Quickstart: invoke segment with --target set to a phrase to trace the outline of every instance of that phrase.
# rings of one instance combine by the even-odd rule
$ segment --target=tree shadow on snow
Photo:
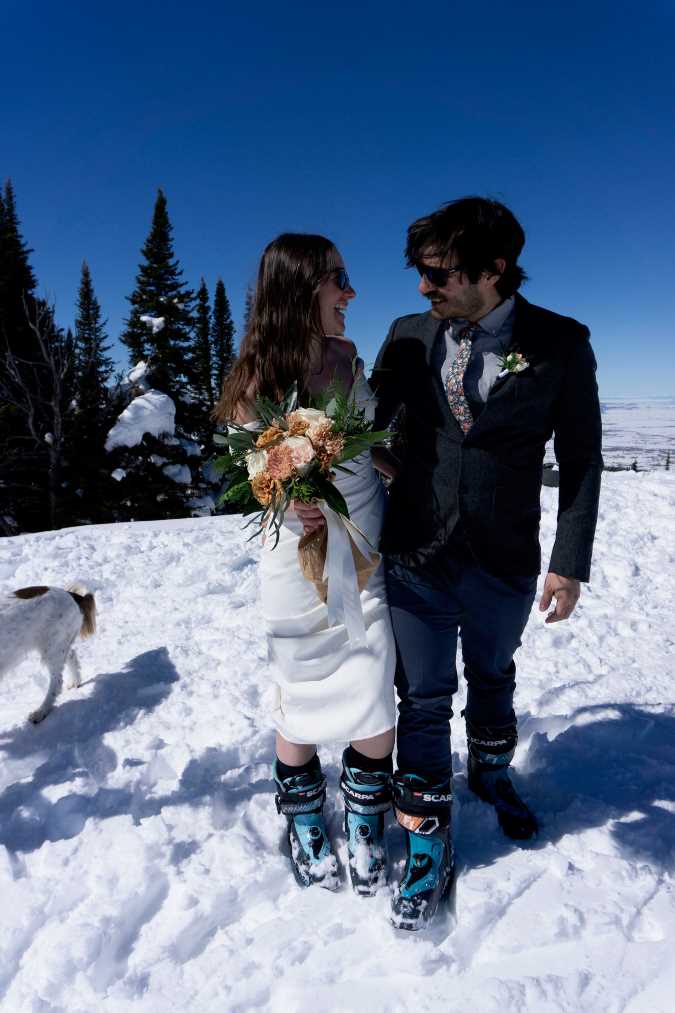
[[[44,722],[37,726],[27,723],[0,735],[0,752],[17,781],[0,794],[0,843],[11,850],[32,851],[45,842],[69,838],[78,834],[90,814],[106,815],[107,806],[115,810],[115,790],[102,788],[94,795],[72,793],[52,802],[43,794],[44,789],[73,781],[80,775],[101,784],[117,766],[117,755],[102,740],[106,733],[132,724],[140,713],[154,710],[169,694],[178,675],[165,647],[139,654],[120,672],[99,674],[93,682],[93,692],[87,697],[64,693]]]
[[[514,773],[513,782],[537,815],[541,827],[536,839],[522,846],[527,849],[537,849],[560,840],[563,836],[611,824],[610,835],[622,853],[632,860],[646,862],[665,869],[675,866],[675,717],[626,704],[607,704],[579,708],[565,721],[571,726],[551,740],[535,726],[550,726],[551,720],[530,718],[529,727],[534,729],[523,773]],[[464,778],[457,778],[456,784],[461,810],[456,842],[459,862],[463,868],[489,865],[520,846],[505,838],[498,826],[494,812],[469,791]]]

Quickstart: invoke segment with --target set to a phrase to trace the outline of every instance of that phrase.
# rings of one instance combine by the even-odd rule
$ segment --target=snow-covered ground
[[[4,1013],[222,1011],[387,1011],[669,1013],[674,1008],[675,708],[673,701],[675,474],[605,474],[593,575],[572,621],[551,627],[534,611],[519,656],[519,786],[538,813],[543,827],[536,843],[521,847],[501,836],[493,812],[468,792],[465,779],[466,744],[460,717],[453,720],[456,779],[455,835],[460,871],[451,907],[425,935],[399,933],[387,924],[389,893],[363,901],[345,883],[339,893],[299,889],[291,878],[270,779],[274,740],[266,718],[267,655],[256,607],[256,548],[246,542],[237,517],[86,527],[6,539],[0,543],[0,593],[31,583],[64,584],[77,576],[97,593],[99,632],[79,647],[85,681],[81,689],[68,692],[43,724],[33,728],[24,719],[40,698],[47,678],[28,662],[2,682],[0,742],[0,1006]],[[344,863],[345,848],[336,791],[341,743],[321,750],[330,785],[330,825]],[[544,489],[543,544],[549,550],[554,528],[556,489]],[[394,879],[403,860],[400,831],[391,824],[388,836]]]
[[[636,460],[639,470],[664,469],[668,450],[674,456],[670,467],[675,470],[675,398],[670,397],[636,399],[622,398],[602,400],[601,404],[603,433],[603,455],[606,465],[628,467]],[[546,461],[554,461],[552,442],[547,448]]]

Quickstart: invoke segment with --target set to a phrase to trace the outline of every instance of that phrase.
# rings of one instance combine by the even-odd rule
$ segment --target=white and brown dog
[[[85,638],[95,632],[95,597],[83,587],[74,585],[67,590],[43,586],[26,587],[18,590],[4,600],[0,600],[0,677],[32,652],[38,652],[49,673],[50,681],[46,696],[40,707],[29,715],[29,720],[37,724],[49,713],[62,689],[64,667],[68,667],[70,673],[69,688],[80,686],[80,667],[73,645],[78,634]]]

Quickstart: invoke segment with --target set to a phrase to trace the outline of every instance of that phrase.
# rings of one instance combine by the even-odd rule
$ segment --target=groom
[[[430,301],[428,312],[395,319],[379,354],[371,381],[379,401],[375,429],[386,428],[398,414],[405,454],[391,489],[381,546],[386,559],[389,602],[398,654],[399,722],[397,732],[398,768],[394,780],[395,816],[407,832],[408,861],[394,904],[394,923],[406,929],[421,928],[432,916],[452,876],[450,719],[452,697],[457,689],[456,647],[460,635],[467,690],[468,787],[494,808],[503,831],[512,839],[527,839],[537,832],[536,819],[516,792],[507,772],[517,744],[514,656],[533,603],[540,564],[539,530],[542,465],[546,441],[553,435],[560,479],[556,536],[539,607],[550,624],[570,617],[589,572],[602,470],[600,417],[594,359],[585,325],[529,303],[517,292],[526,275],[517,262],[526,238],[520,224],[504,204],[471,196],[453,202],[414,222],[407,231],[406,261],[419,272],[419,292]]]

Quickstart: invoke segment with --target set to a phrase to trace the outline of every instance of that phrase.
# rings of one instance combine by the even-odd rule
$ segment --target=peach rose
[[[301,475],[306,474],[311,464],[315,457],[315,451],[309,439],[303,436],[290,436],[285,441],[285,445],[290,450],[292,463],[297,472]]]

